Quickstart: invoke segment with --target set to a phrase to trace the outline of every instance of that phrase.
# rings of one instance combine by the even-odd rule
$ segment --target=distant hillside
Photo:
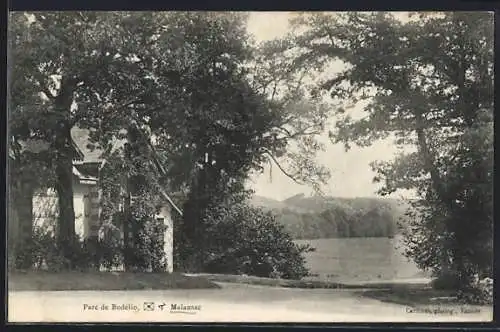
[[[265,210],[272,211],[276,212],[284,209],[288,209],[294,211],[298,213],[303,213],[310,212],[310,209],[306,208],[300,207],[300,205],[296,205],[286,200],[280,201],[274,199],[256,195],[254,195],[250,201],[252,205],[263,208]]]
[[[309,197],[299,194],[280,201],[260,196],[253,196],[251,203],[275,214],[278,221],[284,225],[288,232],[297,239],[306,239],[336,237],[389,237],[395,235],[398,231],[397,223],[404,214],[409,206],[406,202],[397,199],[375,198],[346,198],[313,196]]]
[[[283,202],[273,199],[261,196],[255,195],[251,197],[251,203],[255,206],[261,207],[268,210],[279,209],[281,209],[287,207],[287,203]]]

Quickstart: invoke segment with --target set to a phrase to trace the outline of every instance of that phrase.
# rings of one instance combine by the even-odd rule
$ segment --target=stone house
[[[75,154],[73,165],[73,180],[75,223],[75,232],[81,239],[85,239],[99,236],[99,231],[103,222],[100,211],[100,194],[98,181],[100,169],[105,166],[106,161],[100,157],[102,152],[98,149],[92,150],[88,148],[89,139],[88,130],[73,128],[71,132]],[[43,190],[36,188],[29,188],[15,198],[9,194],[8,229],[8,243],[23,241],[32,235],[33,227],[43,225],[51,227],[57,216],[57,195],[53,189]],[[167,262],[167,272],[173,272],[173,230],[172,211],[179,210],[168,195],[164,193],[165,199],[156,218],[164,223],[166,227],[164,238],[164,246]],[[31,142],[24,147],[42,154],[44,150],[43,144]],[[117,142],[118,146],[124,142]],[[19,199],[20,195],[23,199]]]

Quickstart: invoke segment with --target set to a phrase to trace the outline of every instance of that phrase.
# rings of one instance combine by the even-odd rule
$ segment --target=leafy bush
[[[297,245],[289,234],[285,232],[284,227],[276,222],[274,215],[257,208],[250,207],[244,203],[240,203],[230,206],[220,206],[211,210],[208,217],[204,220],[205,240],[203,247],[204,272],[213,273],[243,274],[264,277],[292,279],[300,279],[308,275],[303,254],[314,249],[306,245]]]
[[[75,239],[70,257],[65,258],[58,247],[52,225],[42,224],[33,226],[33,231],[31,239],[26,243],[18,246],[9,254],[13,269],[20,269],[24,266],[26,261],[32,262],[32,267],[37,270],[41,270],[58,271],[70,269],[75,270],[82,270],[99,269],[101,265],[107,268],[119,265],[122,261],[121,254],[121,247],[120,239],[115,237],[105,236],[94,239]],[[110,232],[103,231],[101,235],[103,235]]]
[[[493,279],[489,277],[488,277],[481,280],[478,280],[477,284],[477,288],[479,289],[481,297],[482,302],[486,303],[487,304],[492,304],[493,302]]]
[[[100,250],[102,254],[102,263],[107,270],[122,264],[128,269],[136,271],[153,272],[164,271],[167,263],[164,251],[164,225],[156,220],[155,216],[158,207],[164,203],[158,190],[161,186],[157,182],[157,176],[155,172],[150,166],[150,158],[143,150],[146,143],[139,133],[139,137],[135,137],[133,143],[127,144],[125,151],[126,159],[117,151],[109,157],[107,165],[100,174],[102,194],[101,206],[103,220],[113,220],[106,222],[101,231]],[[123,180],[130,175],[129,189],[132,196],[130,211],[131,216],[126,216],[121,208],[124,199],[120,193],[123,189]],[[124,226],[128,228],[127,239],[122,238],[122,231]],[[124,240],[128,242],[124,245]]]
[[[432,287],[437,290],[456,290],[460,288],[460,281],[455,273],[447,272],[449,273],[442,273],[432,281]]]
[[[32,238],[25,243],[16,243],[14,251],[13,265],[15,269],[22,269],[27,261],[32,262],[34,269],[42,269],[51,267],[52,265],[53,258],[56,254],[56,249],[54,236],[52,231],[45,225],[33,227]]]
[[[129,251],[128,256],[130,259],[130,264],[133,269],[137,271],[148,271],[157,272],[164,271],[166,266],[166,259],[164,249],[163,232],[164,234],[164,225],[159,223],[153,218],[144,218],[146,219],[134,220],[135,223],[140,224],[140,228],[133,233],[133,247],[128,248]]]
[[[439,290],[455,291],[457,298],[461,301],[468,304],[493,304],[493,278],[487,277],[480,279],[478,275],[474,275],[472,280],[468,286],[464,287],[456,272],[447,272],[442,274],[432,281],[432,288]]]
[[[118,213],[112,222],[104,223],[99,230],[99,236],[95,238],[75,239],[73,247],[70,251],[70,256],[65,258],[58,247],[54,232],[52,223],[37,225],[33,227],[32,238],[25,243],[16,245],[9,251],[9,268],[16,270],[22,269],[27,266],[25,262],[32,262],[32,268],[54,271],[69,270],[98,270],[102,267],[108,270],[122,266],[124,262],[124,250],[122,232],[116,224],[123,221],[123,216]],[[164,271],[166,265],[163,240],[164,225],[149,217],[136,220],[137,230],[133,238],[135,246],[131,250],[131,267],[138,271]]]
[[[457,294],[459,299],[464,302],[470,304],[487,305],[493,303],[493,278],[488,277],[481,279],[476,274],[469,288],[465,289],[460,289]]]
[[[86,270],[95,267],[96,259],[96,252],[91,251],[86,241],[75,239],[73,247],[71,251],[71,257],[67,258],[64,257],[57,245],[55,237],[51,227],[43,224],[34,227],[32,237],[28,242],[17,248],[14,259],[14,267],[18,269],[25,262],[29,260],[33,263],[33,268],[54,271],[58,271],[66,269],[71,269]]]
[[[112,223],[105,223],[100,227],[99,234],[98,249],[100,252],[99,258],[101,266],[107,270],[111,270],[122,265],[123,263],[123,245],[122,234],[121,230]]]
[[[155,209],[154,205],[147,201],[149,196],[145,195],[137,198],[132,207],[133,216],[129,223],[131,227],[131,237],[133,245],[127,249],[129,250],[127,257],[130,259],[129,264],[134,270],[148,272],[148,271],[157,272],[164,271],[166,266],[166,258],[164,250],[164,239],[165,225],[154,218],[155,213]]]

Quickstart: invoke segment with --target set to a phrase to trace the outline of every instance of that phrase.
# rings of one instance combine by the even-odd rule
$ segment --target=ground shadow
[[[428,305],[451,304],[457,303],[458,301],[455,295],[452,291],[433,289],[430,285],[420,284],[402,284],[400,285],[395,285],[383,288],[364,290],[357,292],[360,296],[378,300],[385,302],[410,306],[411,305]]]

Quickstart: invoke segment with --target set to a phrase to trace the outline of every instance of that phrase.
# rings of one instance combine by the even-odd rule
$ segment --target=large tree
[[[379,174],[375,180],[385,183],[380,194],[388,194],[400,189],[415,189],[426,206],[432,201],[433,212],[429,222],[440,226],[429,232],[414,233],[409,242],[418,247],[437,248],[431,251],[409,252],[421,266],[439,269],[450,263],[463,280],[462,285],[470,281],[470,271],[478,272],[484,264],[466,253],[476,249],[475,244],[486,241],[491,242],[491,195],[479,197],[463,193],[472,191],[477,195],[477,186],[491,185],[486,157],[464,152],[476,149],[483,151],[491,141],[466,141],[479,128],[490,128],[493,105],[493,16],[489,13],[458,13],[433,13],[395,17],[392,13],[359,13],[307,14],[294,19],[292,25],[297,28],[297,33],[280,44],[291,56],[291,62],[298,68],[326,68],[335,60],[341,60],[341,69],[320,82],[312,92],[319,94],[325,93],[340,104],[336,126],[331,135],[333,142],[369,146],[378,139],[393,139],[396,145],[417,148],[414,152],[401,153],[391,162],[373,164]],[[456,218],[473,206],[481,210],[484,217],[474,225],[484,230],[473,236],[468,231],[468,223],[474,224],[471,214],[466,218]],[[366,98],[362,114],[351,114],[349,106]],[[428,261],[421,254],[432,256]],[[442,216],[446,221],[439,222]]]
[[[172,16],[172,22],[158,39],[159,43],[169,45],[171,52],[184,61],[175,81],[177,90],[172,92],[176,97],[169,107],[149,114],[147,126],[155,138],[154,146],[166,165],[166,183],[175,190],[187,189],[183,221],[183,244],[203,244],[204,228],[202,221],[210,208],[243,191],[244,183],[252,170],[260,170],[270,159],[276,162],[287,154],[291,141],[313,135],[322,123],[308,114],[315,112],[320,118],[325,112],[311,102],[307,103],[297,99],[285,105],[283,99],[278,103],[259,83],[265,75],[251,71],[254,63],[269,74],[268,70],[250,42],[245,27],[246,15],[234,13],[177,13]],[[303,169],[297,164],[307,158],[295,158],[295,169]],[[301,176],[311,182],[318,182],[317,178]],[[202,248],[193,248],[193,253],[200,252]],[[315,151],[315,145],[310,145],[308,150]],[[320,180],[324,180],[324,174],[319,174]],[[290,124],[290,129],[285,128],[286,123]],[[302,128],[300,118],[306,126]],[[312,111],[300,113],[304,109]]]
[[[154,61],[162,62],[168,55],[158,56],[157,48],[151,47],[162,27],[161,17],[152,13],[46,12],[30,13],[12,13],[10,17],[10,63],[10,98],[9,102],[11,135],[18,141],[35,138],[45,141],[51,146],[45,155],[49,166],[54,170],[55,176],[54,186],[58,196],[59,213],[57,233],[58,245],[68,259],[75,236],[72,178],[72,156],[71,128],[76,127],[93,129],[93,137],[99,137],[100,144],[106,149],[120,129],[126,127],[131,118],[130,106],[135,106],[141,110],[150,105],[148,93],[152,92],[153,78],[148,74]]]

